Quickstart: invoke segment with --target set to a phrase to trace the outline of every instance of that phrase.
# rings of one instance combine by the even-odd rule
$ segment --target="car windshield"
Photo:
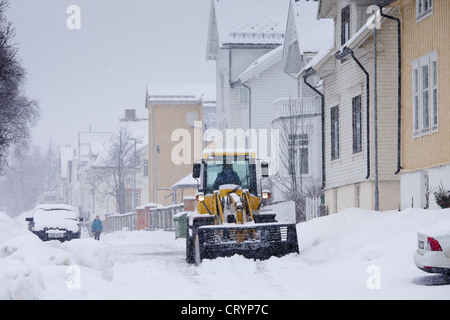
[[[254,190],[255,182],[253,177],[255,176],[253,173],[255,169],[254,161],[246,156],[231,156],[215,155],[217,156],[212,156],[205,160],[204,161],[205,166],[206,164],[207,175],[205,183],[206,183],[206,189],[205,187],[207,193],[212,193],[214,189],[214,185],[218,176],[224,169],[226,165],[236,173],[240,180],[242,189],[249,189],[253,194]]]

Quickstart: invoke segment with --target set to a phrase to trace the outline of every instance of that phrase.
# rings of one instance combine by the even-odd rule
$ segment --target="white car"
[[[64,241],[80,238],[81,232],[79,224],[82,220],[78,215],[77,210],[72,206],[60,204],[43,204],[36,207],[33,213],[33,217],[25,218],[29,223],[29,230],[38,236],[43,241],[55,240]]]
[[[418,248],[414,256],[414,262],[418,268],[426,272],[431,273],[450,274],[450,225],[446,223],[436,227],[431,228],[418,232]]]

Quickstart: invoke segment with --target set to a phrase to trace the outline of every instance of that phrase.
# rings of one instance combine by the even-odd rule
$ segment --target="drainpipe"
[[[249,115],[249,131],[252,127],[252,120],[251,116],[252,106],[252,92],[251,88],[244,83],[242,83],[242,86],[246,88],[247,88],[248,92],[248,99]]]
[[[335,58],[340,60],[350,54],[353,59],[362,70],[366,76],[366,104],[367,114],[366,118],[367,124],[367,170],[366,179],[369,179],[370,175],[370,81],[370,77],[367,71],[360,62],[355,56],[353,51],[347,47],[345,47],[342,52],[338,52],[335,54]]]
[[[402,102],[401,104],[402,96],[402,83],[401,79],[402,69],[402,61],[401,54],[402,56],[401,41],[401,23],[400,19],[392,16],[387,15],[383,13],[383,7],[379,5],[379,9],[382,17],[393,20],[397,22],[398,54],[398,124],[397,157],[397,170],[394,175],[398,175],[402,169],[401,164],[401,138],[402,106]]]
[[[310,88],[317,94],[321,97],[321,123],[322,129],[321,127],[322,143],[322,191],[325,187],[326,180],[325,169],[325,123],[324,119],[325,107],[324,94],[318,90],[313,86],[307,82],[307,79],[311,76],[315,74],[317,72],[313,68],[309,68],[306,72],[306,73],[303,77],[304,83]]]

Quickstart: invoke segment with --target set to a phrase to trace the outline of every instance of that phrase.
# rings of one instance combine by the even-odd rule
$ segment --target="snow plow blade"
[[[265,260],[274,256],[281,257],[291,253],[299,253],[297,233],[295,224],[265,223],[260,224],[224,226],[209,225],[198,227],[198,238],[200,261],[203,259],[214,259],[220,257],[229,257],[238,254],[250,259],[261,260]]]

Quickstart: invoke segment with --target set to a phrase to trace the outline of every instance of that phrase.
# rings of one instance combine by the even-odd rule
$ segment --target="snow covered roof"
[[[321,50],[310,60],[308,64],[305,65],[299,73],[298,76],[303,76],[308,69],[313,68],[319,68],[323,62],[324,63],[330,57],[335,50],[334,49],[334,42],[333,40],[329,42],[327,46],[326,46]]]
[[[194,178],[193,177],[191,172],[190,174],[185,177],[181,179],[177,182],[171,186],[172,191],[173,190],[181,188],[190,188],[194,187],[196,188],[198,183],[196,179]]]
[[[283,54],[283,68],[289,72],[299,72],[299,67],[300,55],[307,53],[317,53],[334,38],[334,24],[333,20],[327,19],[317,20],[318,5],[318,1],[308,0],[290,0],[290,4],[285,42],[285,50]]]
[[[219,48],[225,45],[239,44],[248,45],[262,44],[269,45],[278,45],[283,44],[288,11],[289,0],[211,0],[211,6],[207,50],[207,60],[214,59],[216,53]]]
[[[215,84],[149,84],[147,87],[147,101],[151,103],[163,102],[166,103],[170,102],[177,103],[198,103],[202,101],[210,103],[215,103],[216,99],[216,88]]]
[[[282,59],[283,47],[282,45],[262,56],[254,62],[242,73],[241,73],[236,81],[245,82],[257,76],[261,73],[269,68]]]
[[[306,0],[299,0],[297,1],[291,0],[291,4],[294,15],[296,31],[300,53],[309,52],[318,52],[328,43],[334,38],[334,21],[327,19],[320,20],[316,19],[317,15],[318,5],[316,1]]]

